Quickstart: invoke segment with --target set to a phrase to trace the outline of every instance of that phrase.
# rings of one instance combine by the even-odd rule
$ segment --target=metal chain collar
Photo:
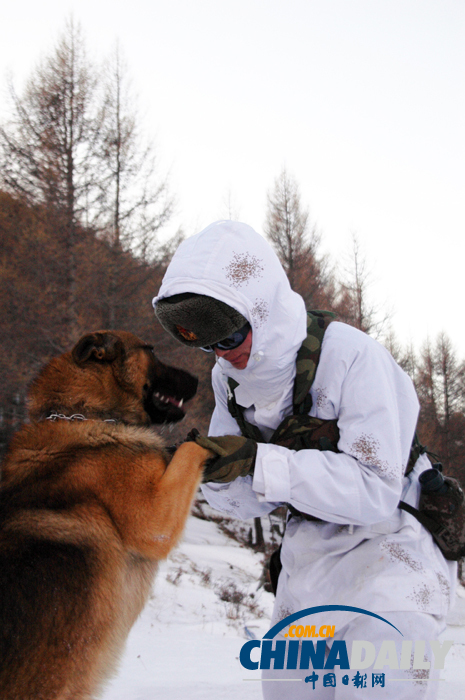
[[[74,414],[70,416],[67,416],[63,414],[53,413],[45,419],[54,422],[59,419],[59,420],[76,421],[84,421],[89,420],[84,415],[80,414]],[[103,419],[103,422],[110,422],[117,423],[116,419]]]

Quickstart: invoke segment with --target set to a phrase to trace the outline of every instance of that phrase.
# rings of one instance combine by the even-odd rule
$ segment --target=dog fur
[[[195,393],[197,381],[187,373],[161,364],[142,341],[129,333],[100,331],[83,337],[72,351],[52,360],[34,381],[29,397],[31,423],[24,426],[13,438],[2,469],[0,503],[0,700],[86,700],[98,697],[106,680],[114,673],[130,629],[148,598],[159,559],[164,559],[179,540],[201,478],[204,462],[210,453],[191,442],[181,445],[171,459],[151,424],[182,419],[182,399],[188,400]],[[82,414],[86,420],[68,420],[73,414]],[[47,420],[52,412],[68,417]]]

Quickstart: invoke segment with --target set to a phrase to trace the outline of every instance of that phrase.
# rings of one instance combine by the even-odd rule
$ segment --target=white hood
[[[306,312],[303,299],[291,289],[286,275],[275,253],[265,239],[246,224],[230,221],[219,221],[183,242],[177,250],[167,270],[157,297],[153,301],[154,307],[160,299],[186,292],[208,295],[226,303],[245,316],[252,326],[253,340],[250,359],[245,370],[237,370],[223,358],[217,360],[217,365],[225,377],[232,377],[241,385],[236,390],[236,397],[239,404],[245,407],[255,405],[257,422],[275,429],[291,405],[296,353],[306,335]]]

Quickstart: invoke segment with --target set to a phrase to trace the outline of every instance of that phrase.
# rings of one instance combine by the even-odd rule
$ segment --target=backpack
[[[317,370],[324,334],[328,325],[335,319],[335,313],[317,310],[308,312],[307,321],[307,335],[298,352],[296,360],[296,374],[293,392],[293,413],[285,418],[275,430],[269,442],[295,450],[308,449],[328,450],[338,452],[339,431],[336,420],[325,420],[307,415],[313,406],[310,392]],[[431,534],[446,559],[457,560],[465,556],[465,504],[463,491],[458,481],[442,474],[442,466],[439,461],[433,462],[432,455],[420,442],[415,434],[405,474],[410,474],[420,456],[426,453],[432,462],[432,467],[420,475],[421,492],[418,510],[403,501],[399,501],[398,507],[414,516]],[[239,425],[242,435],[258,442],[266,442],[258,427],[245,420],[243,408],[236,401],[234,392],[239,383],[229,376],[228,381],[228,409]],[[299,511],[288,503],[291,516],[299,516],[309,520],[319,521],[320,519]]]

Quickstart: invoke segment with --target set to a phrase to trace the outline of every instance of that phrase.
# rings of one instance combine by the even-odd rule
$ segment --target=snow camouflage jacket
[[[339,431],[338,452],[303,449],[298,451],[266,442],[258,445],[254,476],[241,477],[228,484],[203,484],[202,491],[212,506],[243,520],[268,513],[284,502],[322,522],[293,517],[287,527],[281,552],[282,565],[274,617],[312,605],[342,604],[380,611],[415,610],[441,615],[447,613],[457,565],[446,561],[428,533],[414,517],[396,507],[400,499],[416,507],[420,497],[419,474],[431,466],[425,454],[420,457],[410,475],[404,476],[420,407],[411,381],[382,346],[358,330],[333,320],[325,332],[320,359],[311,391],[311,417],[336,421]],[[264,239],[246,224],[226,221],[216,223],[182,243],[173,257],[156,300],[186,291],[210,295],[234,307],[251,322],[253,337],[250,359],[245,370],[235,370],[225,359],[218,359],[211,375],[216,403],[209,430],[210,435],[240,434],[240,428],[228,409],[229,378],[236,382],[235,395],[247,421],[257,426],[267,442],[283,419],[293,413],[293,392],[297,353],[306,335],[306,311],[302,298],[293,292],[274,252]]]
[[[293,450],[314,449],[338,452],[339,431],[337,425],[337,420],[326,420],[310,416],[312,401],[310,390],[313,383],[318,366],[325,330],[336,314],[323,311],[309,311],[307,317],[307,336],[298,352],[296,360],[296,373],[293,395],[293,414],[286,417],[269,438],[270,443],[283,446]],[[442,464],[432,462],[432,468],[423,474],[428,477],[434,476],[435,481],[440,481],[435,490],[422,488],[418,509],[400,500],[398,506],[413,515],[432,535],[446,559],[457,561],[465,555],[465,504],[463,491],[456,479],[442,475]],[[234,391],[238,385],[236,381],[229,377],[228,409],[239,425],[242,435],[260,442],[265,442],[259,428],[246,420],[242,408],[236,403]],[[415,435],[405,472],[408,475],[421,455],[429,452],[420,443]],[[291,515],[317,520],[317,518],[296,510],[292,505],[288,504]]]
[[[312,398],[309,392],[314,379],[319,360],[324,333],[328,325],[333,319],[335,314],[324,311],[312,311],[307,313],[307,335],[298,351],[296,359],[296,373],[293,391],[293,410],[291,415],[285,417],[270,437],[269,442],[296,450],[305,449],[314,449],[338,451],[337,444],[339,437],[339,433],[336,420],[324,420],[309,416],[312,406]],[[239,385],[234,379],[228,378],[228,409],[230,413],[236,420],[241,430],[242,435],[260,442],[266,442],[259,428],[246,420],[243,409],[237,402],[235,398],[235,390]]]

